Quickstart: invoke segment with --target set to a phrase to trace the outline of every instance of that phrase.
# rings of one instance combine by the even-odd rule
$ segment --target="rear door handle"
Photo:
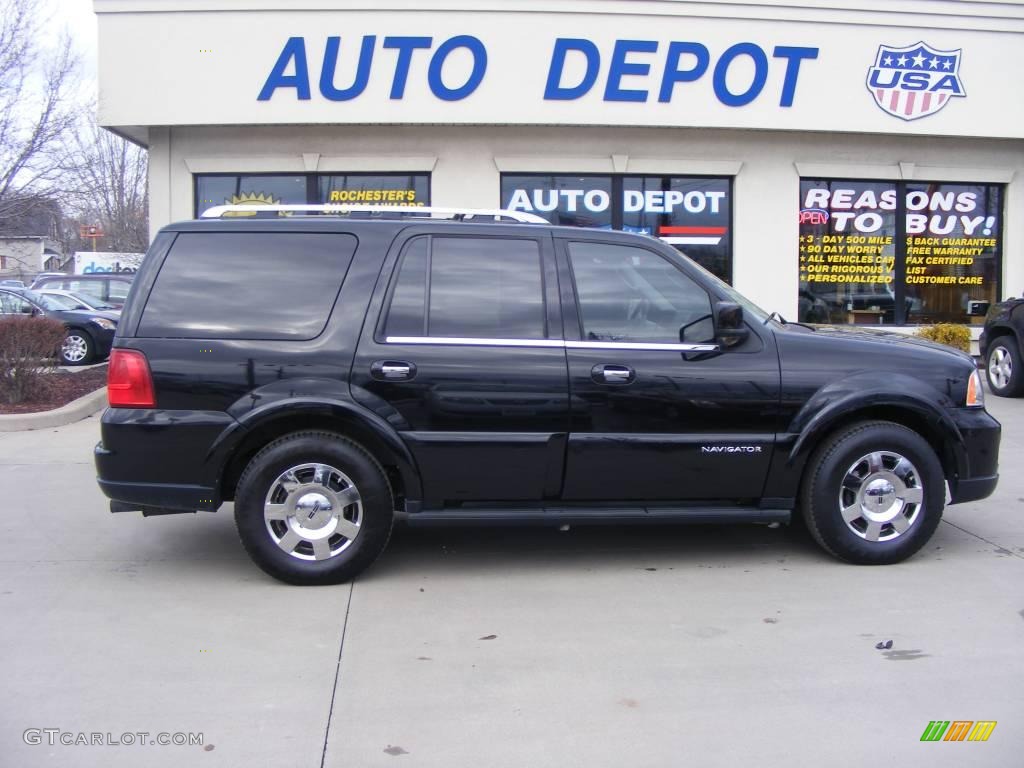
[[[636,379],[635,371],[630,367],[621,365],[607,364],[600,364],[593,367],[591,373],[592,379],[599,384],[622,385],[627,385],[632,383]]]
[[[414,378],[416,374],[416,367],[412,362],[402,361],[385,360],[383,361],[377,361],[371,364],[370,372],[372,377],[377,380],[394,381],[410,380]]]

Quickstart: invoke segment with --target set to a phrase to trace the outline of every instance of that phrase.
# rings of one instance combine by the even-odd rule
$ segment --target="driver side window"
[[[569,256],[575,282],[585,340],[598,341],[670,343],[707,341],[714,334],[711,318],[711,302],[708,293],[685,274],[660,255],[642,248],[600,243],[574,242],[569,244]]]
[[[0,314],[21,314],[27,312],[31,305],[24,299],[16,294],[5,292],[0,292]]]

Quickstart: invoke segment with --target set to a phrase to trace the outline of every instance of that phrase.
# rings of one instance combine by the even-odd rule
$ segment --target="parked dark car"
[[[44,315],[60,321],[65,325],[66,335],[58,355],[62,364],[74,366],[87,364],[105,358],[109,355],[117,326],[119,314],[115,312],[70,310],[65,309],[51,298],[31,290],[0,287],[0,315],[11,314],[31,314]]]
[[[51,290],[63,290],[81,294],[110,305],[118,309],[122,308],[128,295],[135,273],[119,272],[117,273],[103,273],[83,275],[41,275],[32,284],[31,288],[36,291]]]
[[[924,546],[940,522],[948,487],[952,504],[984,498],[996,487],[1000,424],[985,411],[980,376],[971,357],[946,347],[884,331],[812,327],[778,321],[663,242],[635,234],[534,224],[426,219],[390,214],[372,219],[333,215],[191,221],[165,227],[154,240],[124,311],[110,365],[109,397],[95,456],[100,486],[113,510],[160,514],[216,509],[232,499],[241,542],[258,565],[275,577],[296,584],[334,583],[354,577],[382,553],[396,518],[411,525],[562,524],[656,522],[787,522],[801,514],[819,545],[850,563],[898,563]]]
[[[1024,349],[1024,298],[1011,298],[991,306],[986,316],[984,327],[979,339],[979,351],[986,364],[987,379],[991,391],[995,394],[1006,397],[1013,397],[1024,394],[1024,359],[1021,354]]]

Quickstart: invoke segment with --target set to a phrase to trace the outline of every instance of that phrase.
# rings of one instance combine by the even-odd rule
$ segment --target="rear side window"
[[[410,242],[404,252],[385,326],[385,336],[408,336],[539,339],[545,338],[545,317],[540,252],[536,241],[527,239],[489,238],[422,237]]]
[[[356,248],[356,238],[346,234],[296,233],[179,233],[158,274],[142,316],[137,335],[141,337],[172,338],[302,340],[313,338],[323,331]]]
[[[96,280],[71,280],[65,281],[62,285],[63,288],[98,300],[103,300],[103,282]]]
[[[128,295],[131,286],[131,282],[122,280],[110,280],[108,283],[108,298],[120,302],[124,302]]]

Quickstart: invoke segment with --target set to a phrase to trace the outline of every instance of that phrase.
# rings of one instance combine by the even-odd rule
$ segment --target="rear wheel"
[[[879,421],[856,424],[832,435],[815,453],[810,460],[802,488],[801,505],[810,534],[826,551],[846,561],[861,564],[886,564],[898,562],[917,552],[931,537],[940,522],[945,500],[945,481],[940,462],[929,444],[917,433],[899,424]]]
[[[1003,336],[993,341],[989,349],[986,364],[986,373],[990,390],[997,395],[1007,397],[1019,396],[1024,390],[1024,372],[1016,345],[1011,337]]]
[[[358,445],[333,433],[301,432],[283,437],[268,445],[252,459],[239,480],[235,504],[236,523],[242,543],[253,560],[268,574],[288,583],[302,585],[335,584],[352,579],[372,563],[384,549],[390,535],[393,518],[392,496],[385,474],[375,460]]]

